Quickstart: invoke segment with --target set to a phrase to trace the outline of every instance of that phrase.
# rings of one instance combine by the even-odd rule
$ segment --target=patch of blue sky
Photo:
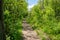
[[[28,0],[28,9],[32,8],[33,6],[37,4],[38,0]]]

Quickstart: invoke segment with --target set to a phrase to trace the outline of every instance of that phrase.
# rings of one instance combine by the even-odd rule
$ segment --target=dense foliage
[[[46,35],[45,37],[44,36],[42,37],[42,40],[45,40],[49,38],[50,40],[60,40],[60,0],[39,0],[38,4],[36,5],[29,12],[29,13],[27,12],[27,3],[26,0],[5,0],[3,1],[4,23],[5,23],[4,25],[5,25],[5,32],[6,32],[6,40],[22,40],[23,38],[22,38],[22,20],[24,17],[26,17],[28,22],[32,25],[32,28],[37,31],[38,35],[40,35],[41,36],[41,30],[44,33],[48,34]],[[48,36],[48,38],[46,38],[46,36]],[[27,13],[28,13],[28,16]],[[27,17],[26,16],[27,16]],[[42,34],[43,35],[43,34]],[[40,37],[41,38],[41,37]]]
[[[41,30],[48,35],[49,39],[52,40],[60,40],[60,0],[39,0],[39,3],[32,8],[28,15],[27,20],[32,26],[33,29],[37,30]],[[41,31],[37,32],[40,33],[40,32]],[[44,40],[46,39],[41,39]],[[30,20],[29,21],[29,19],[30,19]],[[41,36],[41,35],[40,34],[40,36]]]
[[[3,5],[4,17],[5,28],[6,36],[7,39],[5,40],[22,40],[22,18],[25,17],[26,13],[27,15],[27,4],[25,0],[4,0],[3,3]]]

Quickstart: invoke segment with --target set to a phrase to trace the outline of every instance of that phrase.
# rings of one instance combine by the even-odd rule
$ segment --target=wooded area
[[[29,18],[28,16],[27,20],[32,26],[32,28],[38,32],[38,36],[39,34],[42,38],[42,40],[47,40],[46,37],[44,37],[43,33],[46,33],[47,34],[49,39],[52,40],[60,40],[60,0],[39,0],[39,3],[32,8],[29,14]],[[40,30],[43,32],[42,34],[40,31]],[[29,19],[30,19],[30,20],[29,21]]]
[[[33,29],[34,30],[35,30],[38,35],[41,39],[42,40],[60,40],[60,0],[38,0],[37,6],[36,4],[29,12],[27,8],[28,7],[28,3],[26,2],[29,0],[2,0],[4,1],[0,0],[0,40],[23,40],[23,36],[22,31],[23,30],[22,23],[23,19],[25,18],[28,23],[30,24]]]

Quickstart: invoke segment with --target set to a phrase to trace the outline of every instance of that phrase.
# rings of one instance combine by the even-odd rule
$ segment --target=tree
[[[2,0],[0,0],[0,40],[6,40],[5,34],[4,23],[3,13],[2,6],[3,8],[3,4]]]

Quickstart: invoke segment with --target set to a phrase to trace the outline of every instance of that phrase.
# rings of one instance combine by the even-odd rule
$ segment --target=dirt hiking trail
[[[37,35],[37,34],[31,27],[26,21],[24,18],[22,24],[23,28],[22,32],[23,34],[23,40],[40,40],[38,36]]]

